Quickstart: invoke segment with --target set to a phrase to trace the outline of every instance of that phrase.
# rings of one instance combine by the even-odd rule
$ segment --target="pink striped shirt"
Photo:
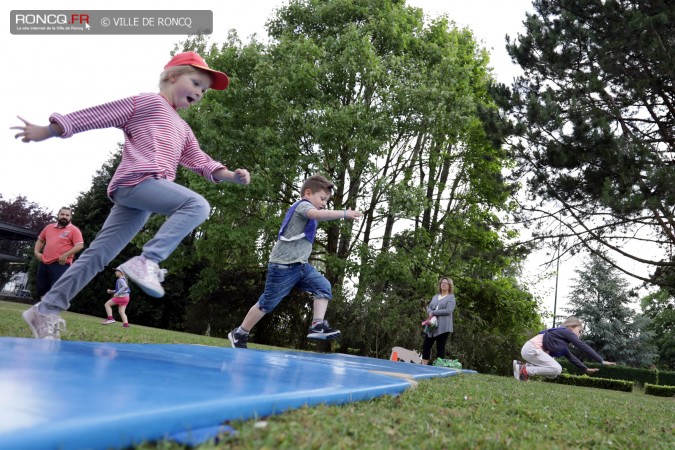
[[[107,189],[108,196],[117,188],[123,186],[134,186],[149,178],[163,178],[174,182],[179,164],[213,182],[220,182],[213,178],[213,172],[226,167],[219,162],[215,161],[202,151],[197,140],[189,126],[178,114],[165,98],[156,93],[145,93],[64,115],[54,113],[50,118],[50,122],[56,122],[65,130],[61,137],[68,138],[75,134],[89,130],[116,127],[124,132],[125,140],[121,161]]]

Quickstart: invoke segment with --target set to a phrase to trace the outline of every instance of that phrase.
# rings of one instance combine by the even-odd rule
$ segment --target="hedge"
[[[589,363],[584,363],[591,368],[598,368],[601,370],[594,376],[599,377],[631,381],[643,386],[648,383],[655,385],[666,385],[675,386],[675,372],[669,371],[661,371],[657,369],[649,369],[635,368],[624,366],[607,366],[596,363]],[[572,374],[581,374],[580,370],[564,358],[556,359],[566,371]]]
[[[563,373],[554,379],[545,379],[545,381],[561,384],[597,388],[615,390],[625,392],[632,392],[635,383],[631,381],[609,379],[605,378],[590,377],[587,375],[580,376]]]
[[[650,395],[666,397],[675,397],[675,386],[657,385],[646,383],[644,386],[644,393]]]

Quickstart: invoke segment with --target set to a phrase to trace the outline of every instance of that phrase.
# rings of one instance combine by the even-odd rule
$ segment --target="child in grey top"
[[[308,222],[307,215],[309,210],[315,208],[311,202],[302,200],[295,205],[294,214],[292,214],[284,231],[282,236],[278,239],[271,253],[269,263],[285,264],[302,263],[307,263],[312,251],[313,242],[304,237],[293,239],[294,236],[299,236],[304,233],[305,228]]]
[[[334,185],[322,176],[314,175],[305,180],[301,190],[302,199],[293,205],[286,214],[278,234],[278,239],[271,253],[264,292],[256,304],[252,306],[241,325],[227,335],[233,348],[246,348],[250,332],[263,316],[272,311],[294,287],[302,291],[312,293],[314,300],[314,317],[307,336],[310,339],[336,339],[340,334],[339,330],[332,329],[324,319],[328,304],[332,297],[332,289],[327,279],[312,266],[308,262],[319,221],[346,219],[355,220],[362,216],[358,210],[325,210]]]

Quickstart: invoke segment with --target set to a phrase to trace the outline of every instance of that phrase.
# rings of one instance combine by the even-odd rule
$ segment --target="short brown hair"
[[[302,196],[308,188],[312,194],[320,191],[324,191],[331,195],[333,190],[334,186],[329,180],[324,177],[320,175],[313,175],[306,179],[303,184],[300,193]]]

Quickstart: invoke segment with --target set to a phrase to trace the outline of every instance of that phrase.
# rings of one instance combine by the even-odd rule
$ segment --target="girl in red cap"
[[[179,164],[215,183],[225,181],[243,185],[250,184],[250,175],[246,169],[230,170],[204,153],[188,124],[176,112],[197,103],[209,88],[223,90],[229,85],[227,74],[209,68],[205,61],[193,51],[175,55],[164,68],[160,78],[160,93],[145,93],[64,115],[53,113],[47,126],[36,125],[18,117],[25,124],[11,128],[20,131],[14,136],[24,142],[41,141],[53,137],[68,138],[77,133],[95,129],[114,127],[123,130],[125,139],[121,161],[108,187],[107,193],[114,205],[103,226],[90,246],[64,275],[38,303],[22,314],[37,339],[60,339],[59,329],[65,329],[65,322],[58,314],[69,308],[71,299],[126,246],[141,229],[153,212],[166,215],[167,219],[153,238],[144,245],[142,254],[122,264],[119,268],[145,292],[154,297],[161,297],[165,294],[161,283],[166,272],[158,265],[171,254],[183,238],[209,217],[210,206],[202,196],[174,182]]]

